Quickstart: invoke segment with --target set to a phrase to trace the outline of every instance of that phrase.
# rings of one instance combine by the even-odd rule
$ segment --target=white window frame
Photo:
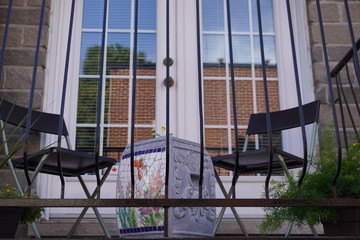
[[[178,113],[174,116],[172,124],[177,126],[176,136],[195,141],[199,140],[198,105],[198,98],[191,99],[185,96],[186,88],[191,87],[190,95],[197,96],[197,84],[194,86],[193,75],[197,79],[196,58],[196,39],[193,35],[196,31],[196,18],[195,11],[189,11],[189,6],[195,7],[195,1],[170,1],[176,10],[176,19],[172,20],[171,26],[177,28],[178,32],[171,35],[175,40],[176,48],[172,48],[172,56],[176,57],[176,70],[173,74],[187,80],[184,84],[173,89],[178,95],[175,105]],[[67,41],[69,16],[71,5],[71,0],[51,1],[46,75],[43,106],[45,111],[58,113],[59,111]],[[298,105],[294,94],[289,94],[290,89],[295,89],[295,81],[283,81],[283,79],[294,79],[292,64],[290,40],[283,37],[289,35],[287,20],[279,13],[286,13],[286,2],[282,0],[274,0],[274,20],[276,40],[276,53],[277,55],[280,102],[281,109],[292,107]],[[312,73],[306,1],[291,0],[294,27],[298,58],[298,65],[302,87],[303,101],[308,102],[314,99],[314,90]],[[72,42],[71,60],[68,78],[65,119],[67,123],[71,141],[75,146],[76,120],[77,96],[80,56],[82,9],[82,1],[76,1],[76,8]],[[51,197],[51,187],[53,179],[45,175],[39,182],[39,192],[42,197]],[[293,144],[302,140],[295,136],[284,135],[284,149],[300,154],[297,146],[303,145]],[[165,0],[158,0],[157,28],[165,26],[159,22],[165,17],[164,7]],[[163,64],[157,64],[157,88],[163,88],[162,82],[164,75]],[[264,177],[252,177],[242,176],[239,181],[263,183]],[[161,63],[166,53],[157,46],[157,63]],[[194,41],[194,45],[186,46],[191,52],[180,51],[185,47],[185,41],[190,41]],[[54,139],[42,139],[42,145],[45,146]],[[156,124],[156,130],[165,125],[162,121]],[[158,32],[158,38],[165,39],[164,32]],[[156,114],[163,116],[164,112],[157,107]],[[231,181],[231,177],[222,177],[226,181]],[[284,58],[290,63],[285,64]],[[185,67],[191,71],[184,71]],[[90,175],[88,181],[94,177]],[[109,181],[117,181],[110,178]]]

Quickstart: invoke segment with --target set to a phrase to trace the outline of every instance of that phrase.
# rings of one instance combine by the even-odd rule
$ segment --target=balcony
[[[297,106],[315,99],[321,101],[320,122],[320,132],[332,123],[338,161],[328,185],[333,197],[316,199],[300,196],[283,199],[274,198],[269,191],[270,179],[281,179],[281,173],[268,171],[258,175],[251,173],[238,183],[229,170],[216,168],[217,174],[226,181],[226,187],[236,189],[236,198],[224,199],[217,184],[217,198],[181,199],[123,199],[108,197],[100,187],[100,198],[86,199],[66,196],[63,200],[61,188],[50,191],[51,186],[39,188],[41,199],[0,199],[0,207],[27,206],[39,206],[54,210],[36,224],[41,237],[65,238],[78,214],[61,213],[61,207],[72,208],[97,207],[105,209],[103,215],[111,236],[117,239],[118,231],[111,209],[119,206],[136,208],[160,206],[166,209],[177,207],[217,207],[218,213],[223,206],[245,209],[279,207],[360,207],[359,198],[343,199],[336,187],[343,170],[341,163],[346,151],[359,141],[360,113],[360,69],[358,55],[360,44],[358,2],[291,1],[288,9],[285,0],[280,3],[285,8],[279,9],[275,2],[273,12],[279,14],[279,10],[287,10],[294,14],[297,5],[303,5],[304,16],[295,18],[287,24],[295,28],[286,30],[286,35],[277,36],[277,42],[288,38],[289,47],[287,51],[291,58],[277,62],[275,57],[266,58],[266,54],[271,55],[270,43],[260,41],[277,35],[264,28],[264,37],[261,29],[267,22],[246,33],[236,30],[237,25],[232,22],[235,30],[231,32],[231,22],[237,19],[236,6],[226,12],[227,1],[220,1],[223,5],[224,31],[207,30],[184,24],[184,33],[192,31],[195,59],[185,59],[182,64],[180,58],[169,59],[174,55],[181,55],[180,47],[175,50],[171,28],[183,29],[169,20],[157,25],[157,30],[136,28],[136,16],[141,20],[141,8],[138,16],[135,5],[137,0],[132,0],[131,28],[127,30],[115,30],[110,27],[105,31],[77,26],[82,21],[75,10],[72,26],[70,11],[70,1],[8,1],[0,2],[0,26],[2,45],[0,68],[1,84],[0,95],[4,100],[16,101],[21,106],[48,112],[44,103],[54,95],[52,111],[64,118],[75,120],[68,126],[73,133],[77,151],[114,158],[119,161],[128,143],[133,145],[139,141],[150,138],[159,126],[157,114],[161,111],[162,121],[168,130],[162,133],[168,140],[176,121],[172,121],[171,99],[169,93],[174,94],[170,79],[174,67],[191,65],[197,82],[183,97],[183,101],[195,94],[196,106],[190,106],[197,116],[184,128],[196,129],[195,137],[200,144],[200,155],[206,149],[212,157],[240,152],[245,144],[245,133],[250,114],[255,110],[266,112],[281,110],[280,99],[293,99]],[[80,55],[80,38],[88,34],[98,34],[106,40],[112,34],[125,34],[129,34],[129,47],[108,44],[106,52],[101,37],[98,45],[88,47],[98,58],[98,66],[92,62],[78,70],[78,88],[86,90],[76,92],[77,99],[71,94],[66,95],[57,90],[62,88],[67,81],[72,84],[72,59],[75,51],[82,60],[86,54]],[[285,238],[286,222],[278,231],[265,235],[260,232],[259,226],[264,216],[239,215],[249,235],[241,229],[229,209],[214,237],[204,237],[211,239],[278,239]],[[282,136],[267,132],[249,141],[249,150],[281,144],[303,152],[307,146],[302,140],[302,134],[294,135],[299,141],[290,143]],[[15,135],[19,140],[24,133],[25,141],[20,143],[20,149],[14,156],[23,157],[23,149],[38,150],[47,143],[58,143],[57,138],[44,140],[42,136],[25,130]],[[74,234],[75,238],[106,237],[94,214],[90,212]],[[207,51],[203,44],[213,35],[224,36],[225,58],[212,59],[210,55],[200,54],[195,50]],[[314,226],[320,236],[315,237],[310,227],[305,224],[304,228],[294,227],[289,238],[304,239],[349,239],[358,237],[340,236],[324,236],[322,225]],[[164,55],[163,61],[159,61],[160,57],[152,59],[150,50],[142,50],[143,36],[150,38],[155,34],[163,35],[164,51],[158,50],[155,55]],[[238,38],[249,36],[251,43],[260,45],[249,50],[250,61],[246,62],[239,54]],[[257,186],[265,186],[264,196],[255,198],[250,195],[251,189],[244,189],[246,182],[252,182],[255,176]],[[96,171],[91,175],[84,176],[85,182],[93,189],[101,185],[98,179],[104,172]],[[291,69],[291,79],[296,89],[288,89],[278,83],[283,81],[281,70]],[[18,238],[38,237],[30,225],[22,225],[18,231]],[[162,18],[172,17],[173,11],[181,17],[181,11],[170,10],[166,11],[166,2],[158,1],[157,9],[164,12]],[[0,184],[11,182],[10,167],[5,164],[0,171],[1,179]],[[185,70],[182,78],[173,78],[175,90],[190,77]],[[67,181],[63,188],[76,196],[75,181]],[[77,100],[87,106],[72,114],[69,108]],[[251,15],[266,8],[257,8],[256,1],[243,1],[248,3]],[[118,60],[116,55],[111,55],[110,47],[117,48],[126,58]],[[187,12],[189,20],[206,14],[195,11],[196,4],[194,0],[194,13]],[[23,170],[16,170],[24,184],[28,180]],[[67,39],[72,27],[80,30],[75,37]],[[116,185],[116,175],[110,174],[109,186]],[[61,28],[65,29],[55,38],[49,36]],[[301,34],[310,37],[304,42],[298,42]],[[190,35],[178,33],[177,42]],[[102,91],[98,91],[99,79],[104,79]],[[245,95],[252,91],[251,100],[250,104]],[[106,24],[106,12],[99,21]],[[127,88],[125,95],[119,94],[120,90]],[[176,110],[183,109],[179,100]],[[305,178],[313,169],[303,172]],[[61,15],[59,7],[69,15]],[[165,236],[169,226],[165,221]],[[260,17],[255,23],[267,20]],[[53,60],[59,55],[62,62]],[[198,109],[204,110],[204,115],[199,114]],[[303,79],[311,76],[310,83]],[[111,32],[107,37],[101,32]],[[183,3],[176,3],[180,10]],[[284,96],[278,94],[284,88]],[[63,16],[69,24],[59,24],[65,21]],[[305,129],[304,122],[299,129]],[[176,136],[181,136],[182,132],[178,131]],[[138,42],[140,50],[136,51]]]

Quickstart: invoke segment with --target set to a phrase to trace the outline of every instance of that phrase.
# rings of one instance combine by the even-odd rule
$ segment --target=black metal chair
[[[81,152],[65,148],[61,148],[61,167],[63,176],[70,177],[77,177],[79,180],[88,198],[94,198],[97,194],[96,189],[91,196],[84,182],[81,175],[94,172],[97,169],[106,169],[101,180],[102,185],[110,172],[112,167],[117,161],[111,158],[100,156],[98,164],[99,168],[97,168],[94,155]],[[28,155],[28,169],[34,172],[31,182],[34,181],[39,173],[59,175],[60,171],[57,160],[57,147],[48,147],[37,152]],[[25,120],[28,113],[27,109],[16,105],[5,100],[1,100],[0,105],[0,110],[1,130],[7,124],[11,124],[20,127],[25,128]],[[32,121],[30,129],[37,132],[51,134],[58,134],[59,115],[36,111],[32,111]],[[18,188],[22,189],[17,178],[14,168],[24,169],[24,158],[8,159],[8,164]],[[93,207],[95,213],[105,234],[110,238],[110,235],[97,209]],[[63,123],[63,130],[62,135],[65,139],[68,147],[71,148],[69,139],[69,135],[64,120]],[[68,235],[71,236],[89,208],[85,208],[72,229]],[[7,139],[4,131],[2,131],[4,144],[5,154],[9,155],[9,150],[7,144]]]
[[[254,150],[247,150],[250,136],[256,134],[267,134],[266,113],[251,114],[248,126],[243,151],[239,155],[238,163],[239,165],[238,172],[234,173],[238,176],[244,174],[265,173],[268,171],[269,163],[269,153],[270,149],[266,147]],[[292,108],[280,111],[272,112],[270,114],[272,129],[273,133],[279,132],[293,128],[297,128],[301,126],[299,114],[299,107]],[[298,168],[303,166],[304,158],[296,156],[277,147],[276,145],[271,150],[273,153],[273,171],[284,171],[286,175],[289,175],[289,169]],[[315,140],[317,129],[320,106],[320,102],[317,100],[304,105],[303,104],[303,109],[305,125],[313,124],[313,131],[310,146],[309,157],[313,154]],[[212,157],[213,165],[233,172],[236,164],[235,153],[227,155]],[[215,172],[215,176],[220,187],[225,197],[230,199],[231,192],[227,193],[223,184],[216,171]],[[231,209],[245,235],[247,234],[245,229],[241,222],[241,221],[234,208]],[[215,231],[219,225],[225,211],[225,208],[223,207],[218,219]]]

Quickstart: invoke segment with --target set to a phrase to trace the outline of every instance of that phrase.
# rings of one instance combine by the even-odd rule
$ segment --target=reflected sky
[[[131,0],[109,0],[108,25],[108,29],[118,29],[125,30],[130,29],[131,23]],[[83,28],[92,29],[102,29],[103,17],[103,9],[104,1],[98,0],[84,0],[83,19]],[[139,0],[139,30],[156,30],[156,0]]]
[[[130,40],[132,9],[133,5],[132,0],[109,0],[107,47],[107,66],[112,63],[120,62],[129,64],[130,58]],[[102,32],[103,14],[103,10],[104,0],[84,0],[83,19],[83,29],[88,29],[82,34],[80,74],[85,75],[93,74],[97,75],[99,71],[100,60],[101,40]],[[139,0],[139,31],[144,30],[151,30],[155,33],[139,33],[138,38],[138,51],[139,63],[155,63],[156,59],[156,0]],[[115,31],[122,31],[121,33]]]
[[[232,19],[234,63],[249,64],[253,58],[256,64],[261,63],[257,21],[257,17],[256,0],[230,0]],[[202,0],[203,28],[203,61],[206,63],[217,63],[226,61],[225,50],[226,42],[226,16],[224,13],[225,0]],[[122,62],[129,60],[130,37],[131,17],[131,9],[132,5],[131,0],[109,0],[109,8],[108,25],[109,31],[115,31],[120,30],[126,32],[122,33],[109,32],[107,40],[108,47],[114,46],[121,47],[121,53],[117,54],[116,58]],[[102,29],[103,4],[104,0],[84,0],[83,29]],[[140,33],[138,39],[138,50],[141,63],[156,63],[156,33]],[[139,0],[139,30],[156,30],[156,0]],[[101,33],[89,32],[84,32],[82,36],[81,59],[81,74],[86,74],[84,62],[86,61],[86,53],[88,49],[97,46],[101,46]],[[273,13],[273,9],[272,0],[260,0],[261,4],[263,28],[264,33],[274,34]],[[265,53],[267,61],[272,64],[276,64],[275,47],[275,40],[274,36],[264,36],[265,49]],[[98,68],[99,61],[95,60],[87,67],[94,67]],[[251,34],[253,34],[253,51],[251,51]],[[250,16],[252,15],[252,27],[250,27]],[[248,12],[251,4],[251,14]]]
[[[231,0],[230,3],[231,18],[234,62],[236,64],[250,64],[253,60],[255,64],[261,64],[259,36],[258,29],[258,21],[256,0]],[[227,33],[226,29],[227,21],[225,13],[224,15],[225,0],[203,0],[203,59],[204,63],[223,63],[230,60],[225,59],[225,51],[230,51],[224,47],[227,46]],[[276,64],[275,38],[274,35],[273,10],[272,0],[260,0],[262,14],[263,31],[265,35],[264,38],[265,58],[268,64]],[[251,46],[253,46],[253,50],[251,52]],[[253,38],[253,44],[250,43]],[[252,23],[250,27],[250,19]]]

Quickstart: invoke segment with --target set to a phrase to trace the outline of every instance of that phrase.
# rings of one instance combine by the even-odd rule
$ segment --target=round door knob
[[[169,66],[172,66],[174,62],[172,58],[169,58]],[[166,57],[163,61],[163,63],[166,67],[167,63],[167,61]]]
[[[172,77],[169,77],[169,87],[170,87],[174,86],[175,82]],[[167,81],[166,77],[163,81],[163,85],[166,87],[167,85]]]

